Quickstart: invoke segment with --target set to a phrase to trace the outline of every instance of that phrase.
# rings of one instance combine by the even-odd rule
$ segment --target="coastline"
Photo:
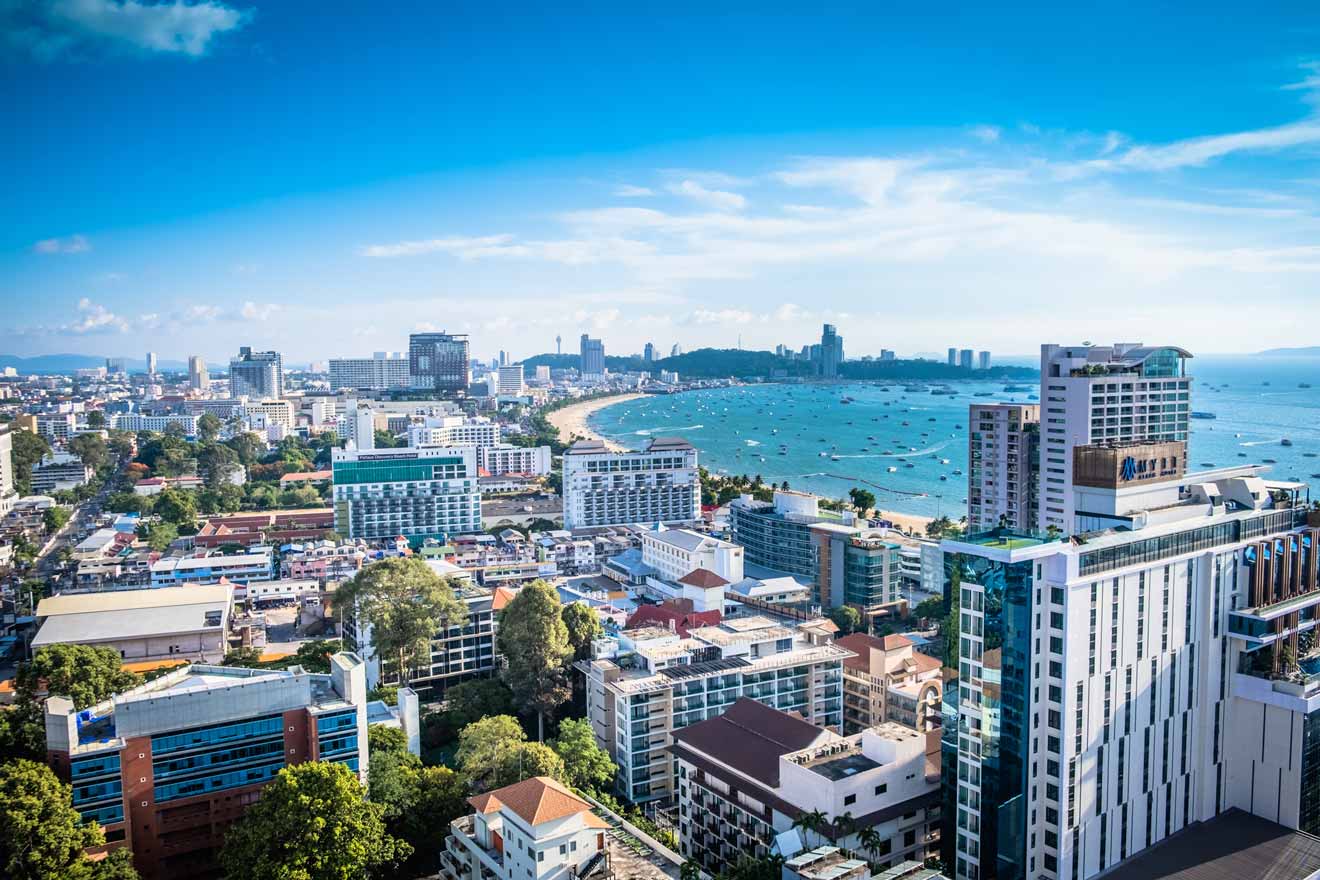
[[[589,416],[606,407],[647,397],[641,393],[623,393],[577,403],[552,411],[546,415],[546,420],[558,430],[561,441],[570,444],[577,439],[591,439],[603,441],[607,447],[615,451],[624,451],[625,447],[596,433],[588,424]]]

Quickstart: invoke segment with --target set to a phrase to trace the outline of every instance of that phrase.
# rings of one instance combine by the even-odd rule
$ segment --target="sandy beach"
[[[903,513],[891,510],[884,510],[877,508],[873,514],[874,518],[886,519],[894,523],[896,527],[905,532],[911,531],[920,536],[924,536],[926,532],[926,525],[934,520],[935,518],[913,514]]]
[[[624,447],[598,435],[588,426],[588,419],[591,414],[607,406],[642,398],[647,395],[639,393],[625,393],[576,403],[547,413],[546,419],[559,431],[560,440],[569,444],[576,439],[600,439],[611,449],[622,451]]]

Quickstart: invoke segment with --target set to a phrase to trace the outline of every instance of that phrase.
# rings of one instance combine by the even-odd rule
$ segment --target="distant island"
[[[1258,355],[1263,356],[1290,357],[1320,357],[1320,346],[1311,346],[1309,347],[1283,348],[1271,349],[1259,352]]]
[[[622,357],[606,356],[605,367],[612,372],[661,371],[677,372],[681,378],[705,379],[726,378],[812,378],[815,374],[814,365],[807,361],[786,358],[769,351],[703,348],[648,363],[638,356]],[[996,380],[1033,380],[1039,377],[1038,369],[1016,366],[1001,366],[983,370],[973,370],[933,360],[873,360],[845,360],[840,367],[841,379],[886,381],[983,379]],[[525,367],[546,366],[558,369],[579,368],[580,355],[545,353],[522,360]]]

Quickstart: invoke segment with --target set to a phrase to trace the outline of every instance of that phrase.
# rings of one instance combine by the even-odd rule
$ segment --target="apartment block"
[[[471,381],[471,373],[468,336],[464,334],[439,333],[416,333],[410,335],[408,359],[411,386],[415,389],[454,393],[467,391]]]
[[[393,388],[406,388],[410,384],[409,361],[403,354],[381,352],[371,358],[331,358],[328,364],[331,391],[350,390],[387,390]]]
[[[179,426],[187,437],[195,437],[197,433],[197,424],[198,416],[183,414],[150,415],[139,413],[113,413],[109,419],[109,425],[112,429],[134,433],[144,431],[163,433],[173,424]]]
[[[837,639],[835,643],[856,655],[844,661],[844,733],[855,733],[885,722],[893,722],[924,732],[939,728],[943,688],[942,681],[942,663],[940,659],[915,650],[911,640],[901,635],[890,635],[880,638],[863,633],[854,633]]]
[[[297,667],[281,671],[198,665],[186,666],[86,710],[77,711],[70,699],[54,694],[44,703],[48,763],[73,786],[73,806],[86,819],[104,826],[109,846],[131,848],[136,869],[147,880],[213,877],[217,872],[217,857],[225,831],[260,795],[261,790],[285,766],[311,760],[342,763],[364,780],[367,769],[367,688],[362,661],[350,653],[332,656],[330,674],[310,674]]]
[[[258,399],[263,398],[281,398],[284,392],[282,358],[278,351],[254,351],[249,347],[240,347],[238,356],[230,359],[229,366],[230,395],[234,398],[246,397]]]
[[[790,859],[812,846],[837,846],[862,855],[884,870],[906,861],[921,861],[938,853],[941,818],[938,749],[928,754],[928,735],[896,724],[883,723],[848,738],[750,699],[739,699],[722,714],[674,732],[672,750],[678,765],[679,834],[682,853],[712,875],[729,871],[744,857],[764,858],[773,852]],[[805,829],[799,821],[812,814],[824,820]]]
[[[842,661],[852,653],[832,643],[833,626],[824,620],[789,627],[762,616],[727,619],[717,625],[693,627],[685,638],[667,627],[627,628],[594,643],[592,658],[576,664],[586,678],[588,716],[599,743],[618,765],[617,791],[632,802],[674,797],[675,768],[669,748],[673,732],[721,714],[743,696],[784,711],[795,712],[814,724],[839,730],[842,724]]]
[[[653,438],[642,451],[617,451],[596,440],[579,440],[565,454],[563,460],[564,527],[571,530],[585,527],[659,522],[667,524],[692,522],[700,519],[700,489],[696,448],[681,438]]]
[[[509,444],[496,444],[479,447],[478,454],[480,468],[492,476],[508,474],[523,474],[541,476],[551,473],[551,450],[550,446],[532,447],[522,447]]]
[[[1040,408],[1037,404],[971,404],[969,411],[968,530],[975,532],[1002,526],[1020,530],[1035,530],[1039,516]]]
[[[174,557],[162,559],[151,565],[151,585],[156,588],[188,583],[197,584],[217,584],[223,579],[233,583],[244,584],[254,581],[270,580],[274,578],[272,556],[269,550],[264,550],[239,554],[180,558]]]
[[[481,531],[480,494],[477,481],[476,448],[470,447],[399,448],[364,451],[353,449],[334,450],[332,458],[335,529],[340,535],[372,541],[403,537],[416,545],[427,539]]]
[[[418,447],[474,445],[480,448],[500,445],[500,426],[484,417],[445,416],[427,416],[418,424],[412,424],[407,429],[409,446]]]
[[[822,522],[852,528],[856,519],[851,511],[837,513],[819,508],[817,495],[787,490],[775,490],[771,502],[758,501],[750,495],[742,495],[729,503],[732,540],[746,549],[746,562],[814,581],[818,574],[817,544],[812,537],[811,526]]]

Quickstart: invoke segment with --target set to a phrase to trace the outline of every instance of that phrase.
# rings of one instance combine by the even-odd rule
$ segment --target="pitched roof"
[[[741,698],[720,715],[673,732],[673,740],[692,750],[709,756],[713,759],[773,788],[779,784],[779,756],[808,747],[831,733],[793,715],[776,710],[749,698]]]
[[[922,672],[940,668],[943,662],[940,659],[918,651],[913,651],[913,657],[916,662],[917,669]]]
[[[697,568],[677,580],[679,583],[705,589],[727,586],[730,582],[709,569]]]
[[[505,807],[533,826],[587,812],[586,820],[589,827],[602,827],[605,823],[590,812],[591,805],[551,777],[537,776],[469,799],[469,803],[480,813],[488,814]]]
[[[630,629],[648,625],[668,625],[672,622],[676,633],[684,638],[688,637],[692,628],[707,626],[716,626],[721,622],[722,614],[717,610],[700,612],[682,610],[664,605],[643,605],[638,608],[626,623],[625,628]]]
[[[504,609],[513,599],[517,595],[517,591],[505,586],[499,586],[493,591],[492,610],[497,611]]]

